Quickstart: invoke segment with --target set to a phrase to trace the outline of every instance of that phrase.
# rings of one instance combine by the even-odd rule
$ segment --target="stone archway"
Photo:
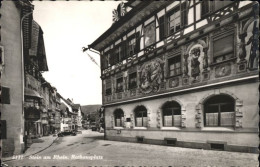
[[[205,102],[210,98],[217,95],[227,95],[233,98],[235,102],[235,127],[237,128],[241,128],[242,126],[242,119],[243,115],[242,111],[243,101],[241,100],[232,93],[228,91],[225,91],[215,90],[213,91],[202,98],[198,104],[195,109],[196,109],[196,113],[195,117],[196,121],[196,126],[197,128],[201,128],[202,127],[203,117],[203,110],[204,102]]]

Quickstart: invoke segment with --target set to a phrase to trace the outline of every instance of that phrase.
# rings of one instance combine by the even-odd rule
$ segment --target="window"
[[[233,2],[235,1],[223,0],[225,1],[213,1],[214,5],[214,11],[216,11],[232,3]]]
[[[140,44],[139,33],[137,33],[133,35],[128,38],[127,43],[127,57],[129,57],[133,55],[134,54],[138,53],[140,49]]]
[[[175,76],[181,74],[181,56],[179,55],[180,56],[176,56],[174,57],[169,59],[168,62],[169,72],[169,76]]]
[[[106,68],[110,67],[110,53],[108,52],[106,53],[102,56],[102,69],[106,69]]]
[[[129,76],[129,89],[132,89],[137,87],[137,74],[135,71],[133,74],[132,72]]]
[[[227,35],[214,39],[213,44],[213,62],[216,63],[224,61],[230,59],[234,56],[234,36],[232,33],[231,35]]]
[[[123,90],[123,77],[117,79],[116,90],[118,92],[122,92]]]
[[[184,3],[178,2],[181,3],[181,4],[177,6],[177,7],[172,10],[168,12],[166,16],[167,16],[166,23],[167,35],[170,35],[178,31],[188,23],[187,16],[187,4],[186,2],[182,2]],[[164,35],[163,34],[164,29],[162,28],[163,26],[160,22],[163,22],[163,18],[159,18],[161,19],[161,21],[159,20],[160,28],[160,32],[161,30],[160,35]]]
[[[164,104],[163,109],[163,126],[167,127],[171,127],[175,126],[176,127],[180,127],[181,125],[181,106],[176,102],[172,101],[170,102],[166,102],[166,104]]]
[[[116,46],[114,50],[114,53],[112,57],[113,57],[112,60],[113,58],[112,63],[114,63],[110,65],[114,65],[120,62],[125,59],[125,54],[126,56],[125,51],[125,42],[122,42],[122,43]]]
[[[208,127],[227,127],[234,126],[235,124],[235,105],[234,100],[232,97],[225,95],[217,95],[207,100],[204,105],[204,125]]]
[[[147,125],[147,109],[143,106],[139,106],[134,110],[135,116],[135,126],[138,127],[146,127]]]
[[[10,104],[10,88],[4,87],[0,87],[0,103],[3,104]]]
[[[117,127],[122,127],[123,125],[124,114],[122,109],[117,109],[114,111],[115,125]]]
[[[149,24],[144,28],[144,41],[145,47],[149,46],[155,43],[156,38],[155,33],[155,22],[153,22]]]
[[[169,13],[168,14],[168,21],[167,19],[168,25],[168,35],[172,34],[180,29],[181,25],[181,21],[180,10],[181,9],[177,8],[173,10]]]
[[[111,84],[111,80],[109,79],[107,80],[106,81],[106,86],[105,84],[106,88],[105,93],[107,95],[111,95],[112,93]]]

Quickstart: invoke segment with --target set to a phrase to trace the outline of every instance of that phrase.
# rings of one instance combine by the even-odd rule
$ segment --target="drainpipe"
[[[24,79],[25,81],[24,76],[24,56],[23,41],[23,31],[22,24],[25,18],[34,12],[32,12],[25,14],[21,19],[20,26],[21,34],[20,32],[21,36],[21,50],[22,54],[21,52],[22,57],[21,64],[22,68],[21,72],[22,78],[22,115],[23,121],[25,120],[24,117],[24,94],[25,96],[24,89],[25,89],[24,82],[25,82]],[[20,135],[20,137],[22,137],[23,139],[24,134],[24,127],[25,128],[24,126],[22,130],[21,128],[21,134],[23,134],[23,135]],[[26,135],[28,135],[27,133]],[[21,138],[20,139],[21,142]]]

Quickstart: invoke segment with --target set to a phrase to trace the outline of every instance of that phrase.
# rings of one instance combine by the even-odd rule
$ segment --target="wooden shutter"
[[[187,25],[188,22],[187,17],[187,10],[188,6],[187,8],[187,2],[185,1],[186,2],[182,3],[180,8],[181,12],[181,25],[182,27],[186,25]]]
[[[1,139],[6,139],[7,138],[6,127],[7,129],[6,124],[6,120],[2,120],[0,121],[1,125]]]
[[[141,40],[140,36],[140,32],[137,32],[136,35],[136,40],[135,53],[138,53],[140,50],[140,38]]]
[[[4,87],[0,87],[1,89],[1,94],[0,103],[5,104],[10,104],[10,88]]]
[[[163,16],[159,18],[159,33],[160,37],[159,37],[161,41],[165,36],[165,16]]]

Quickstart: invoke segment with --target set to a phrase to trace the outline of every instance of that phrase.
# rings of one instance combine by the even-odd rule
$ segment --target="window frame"
[[[121,109],[117,109],[115,110],[113,116],[114,114],[114,123],[115,127],[119,127],[123,127],[123,120],[122,120],[124,117],[124,111]],[[120,125],[118,126],[117,124],[117,120],[118,116],[117,118],[118,114],[120,118]]]
[[[137,72],[133,72],[129,74],[129,75],[128,87],[130,90],[133,89],[137,88]],[[135,85],[133,85],[135,86],[131,85],[131,76],[134,75],[135,73]]]
[[[147,127],[148,119],[148,113],[146,107],[142,106],[137,106],[134,111],[134,116],[135,114],[134,118],[135,116],[135,127]],[[142,126],[137,126],[137,118],[142,118]],[[146,118],[147,119],[146,124],[145,126],[144,123],[144,118]],[[138,114],[141,113],[142,117],[137,117],[137,113]],[[146,116],[147,117],[144,116],[145,114]]]
[[[107,96],[112,94],[112,87],[111,80],[109,79],[105,81],[105,85],[106,83],[105,88],[105,95]],[[110,86],[107,85],[110,84]],[[108,91],[109,90],[111,91]]]
[[[176,54],[176,55],[169,57],[167,61],[168,63],[167,62],[168,68],[167,69],[168,77],[172,77],[181,75],[182,73],[182,65],[181,54]],[[172,63],[170,63],[171,59],[173,62],[173,59],[179,59],[180,67],[177,68],[181,71],[180,72],[173,75],[171,75],[171,71],[176,71],[176,68],[175,68],[172,70],[170,68],[170,66],[174,64],[175,67],[176,65],[178,62]]]
[[[204,123],[204,127],[235,127],[235,109],[236,111],[235,99],[232,97],[228,95],[215,95],[206,100],[204,104],[203,105],[203,114],[204,120],[203,118]],[[233,118],[234,116],[233,120],[233,124],[229,126],[222,126],[221,123],[221,113],[225,113],[226,112],[221,112],[221,106],[226,105],[227,105],[227,104],[231,106],[232,104],[233,111],[232,111],[234,115]],[[210,113],[210,112],[206,112],[206,111],[209,106],[217,106],[218,108],[218,112],[211,112],[213,113],[218,113],[218,125],[216,126],[207,125],[206,122],[206,113]],[[211,100],[213,99],[211,98],[217,98],[217,96],[224,98],[222,97],[230,98],[227,100],[231,100],[229,102],[211,103],[208,104],[208,101]]]
[[[178,115],[174,113],[176,113],[179,112],[181,117],[182,115],[181,105],[178,102],[174,101],[168,101],[170,102],[166,102],[162,108],[162,123],[163,127],[181,127],[181,118],[180,120],[180,124],[179,126],[175,126],[174,123],[174,115]],[[167,112],[167,110],[171,110],[172,121],[172,125],[170,126],[165,126],[165,122],[166,122],[164,118],[165,114],[166,116],[165,112]],[[172,106],[167,106],[167,105],[171,105]]]
[[[231,31],[231,32],[229,31],[217,36],[213,36],[212,41],[212,57],[211,61],[212,63],[210,64],[216,64],[228,61],[233,59],[234,57],[235,59],[235,44],[236,42],[235,35],[236,37],[235,32]],[[225,51],[227,52],[222,51],[222,53],[218,53],[216,57],[215,54],[216,54],[214,48],[216,40],[217,41],[228,37],[230,36],[234,37],[232,38],[233,42],[232,46],[233,50],[231,51]],[[216,60],[219,58],[221,58],[222,56],[222,60],[218,61]],[[231,58],[227,58],[228,54],[229,55],[231,54],[233,55],[229,57]]]
[[[123,77],[120,77],[116,79],[116,93],[119,93],[124,91],[123,86],[123,82]],[[120,81],[118,80],[122,80],[121,82],[118,82]],[[120,84],[120,88],[119,86],[119,83],[122,83]]]

